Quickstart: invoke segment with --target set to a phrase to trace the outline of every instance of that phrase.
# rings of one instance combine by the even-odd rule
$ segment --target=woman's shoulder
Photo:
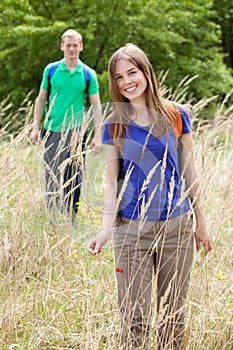
[[[180,102],[174,101],[167,101],[171,104],[180,112],[180,114],[186,115],[185,114],[190,116],[191,114],[191,106],[188,104],[181,104]]]
[[[191,106],[187,104],[182,104],[178,102],[175,101],[169,102],[172,103],[178,113],[176,113],[176,119],[178,122],[178,117],[181,131],[181,135],[192,131],[191,118]]]
[[[110,113],[104,120],[104,125],[110,125],[114,123],[117,123],[116,118],[115,119],[113,113]]]
[[[191,116],[191,109],[189,105],[183,104],[178,104],[177,106],[179,110],[182,122],[182,134],[188,133],[192,131]]]

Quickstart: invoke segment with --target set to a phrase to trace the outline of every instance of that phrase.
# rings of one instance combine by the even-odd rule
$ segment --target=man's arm
[[[91,103],[93,107],[94,119],[94,127],[95,129],[94,136],[91,143],[91,148],[94,149],[94,155],[96,155],[100,152],[101,146],[101,140],[102,120],[102,109],[100,101],[100,97],[99,94],[94,94],[89,96],[90,102]]]
[[[34,116],[33,127],[31,137],[32,144],[34,145],[36,144],[38,140],[39,132],[40,121],[42,116],[44,112],[46,102],[47,98],[47,90],[41,89],[40,88],[39,93],[36,99],[34,109]]]

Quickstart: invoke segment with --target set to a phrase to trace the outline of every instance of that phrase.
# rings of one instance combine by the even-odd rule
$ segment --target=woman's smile
[[[134,92],[136,90],[137,86],[135,85],[131,87],[125,89],[126,92]]]

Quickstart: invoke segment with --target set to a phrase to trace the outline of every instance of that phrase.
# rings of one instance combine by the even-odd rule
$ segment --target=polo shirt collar
[[[78,64],[75,69],[72,73],[77,72],[79,73],[83,71],[83,63],[79,58],[78,60]],[[60,69],[63,70],[69,70],[66,66],[64,62],[64,58],[61,60],[61,64]]]

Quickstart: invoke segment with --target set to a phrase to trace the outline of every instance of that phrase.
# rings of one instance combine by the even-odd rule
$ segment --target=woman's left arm
[[[183,134],[181,140],[182,144],[181,161],[186,184],[190,189],[190,193],[195,215],[196,221],[195,237],[197,250],[198,250],[203,246],[206,255],[212,248],[210,239],[207,231],[207,227],[205,217],[204,210],[200,188],[200,179],[198,176],[194,158],[194,145],[192,136],[192,132],[185,134]]]

